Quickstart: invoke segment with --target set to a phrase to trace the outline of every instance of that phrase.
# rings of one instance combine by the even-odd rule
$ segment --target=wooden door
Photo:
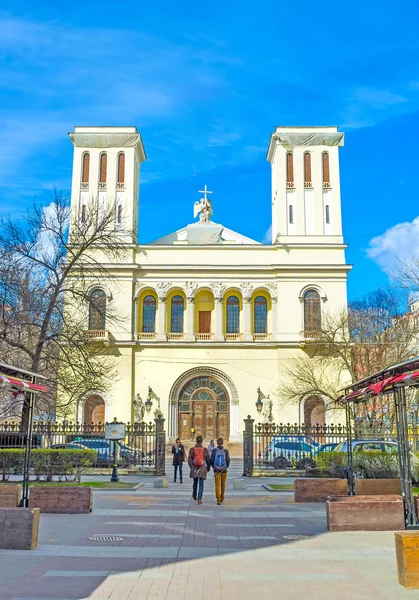
[[[199,311],[199,333],[211,333],[211,311]]]
[[[229,438],[229,417],[228,413],[223,413],[219,412],[217,418],[218,421],[217,426],[217,432],[214,438],[215,439],[219,437],[223,438],[224,442],[228,442]]]
[[[179,413],[179,436],[182,441],[190,440],[193,438],[193,434],[191,432],[192,415],[189,413]]]
[[[201,435],[205,441],[206,440],[215,439],[216,433],[216,415],[215,402],[211,401],[210,402],[196,401],[193,405],[193,413],[192,428],[195,428],[194,437]]]

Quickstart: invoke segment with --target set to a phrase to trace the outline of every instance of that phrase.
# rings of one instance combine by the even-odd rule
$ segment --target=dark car
[[[334,442],[336,443],[326,443],[319,446],[315,451],[314,456],[316,456],[320,453],[323,452],[333,452],[339,444],[339,442]]]
[[[96,451],[98,455],[98,464],[108,466],[112,464],[113,460],[114,443],[117,443],[117,453],[119,457],[118,464],[137,464],[144,456],[143,451],[134,449],[119,441],[114,442],[101,438],[93,438],[77,438],[75,442],[89,449]]]
[[[276,469],[290,468],[294,462],[298,469],[305,469],[315,464],[312,458],[316,446],[307,442],[312,439],[307,436],[275,436],[265,449],[264,456],[265,465],[271,465]]]
[[[83,450],[87,450],[88,448],[79,443],[73,442],[69,442],[71,443],[63,444],[55,444],[49,447],[49,449],[68,449]]]

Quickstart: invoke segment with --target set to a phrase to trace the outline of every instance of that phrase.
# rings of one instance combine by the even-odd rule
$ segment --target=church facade
[[[179,436],[187,442],[200,432],[207,440],[222,437],[230,442],[241,441],[244,417],[257,416],[255,406],[259,388],[266,397],[264,419],[276,422],[332,423],[341,419],[334,411],[328,411],[322,398],[303,398],[296,404],[284,403],[281,393],[281,379],[286,365],[298,356],[302,356],[316,337],[324,311],[346,308],[346,283],[348,270],[342,233],[339,164],[339,147],[343,145],[343,135],[334,127],[277,127],[271,136],[267,156],[272,168],[272,197],[263,201],[272,203],[272,243],[263,244],[212,221],[211,192],[205,187],[194,207],[198,220],[147,245],[137,244],[138,225],[140,165],[146,158],[141,138],[135,127],[77,127],[70,135],[74,148],[71,210],[81,219],[92,197],[100,205],[115,202],[115,227],[120,233],[120,242],[126,249],[124,261],[102,257],[102,266],[109,275],[92,280],[86,307],[86,327],[92,340],[103,345],[104,352],[112,356],[117,376],[107,390],[91,390],[79,400],[77,419],[88,422],[118,420],[133,422],[140,419],[151,420],[156,409],[163,413],[169,438]],[[110,308],[120,316],[117,327],[107,320],[106,314]]]

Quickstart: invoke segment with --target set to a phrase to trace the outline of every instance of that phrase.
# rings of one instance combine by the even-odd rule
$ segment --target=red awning
[[[399,375],[394,377],[392,383],[394,385],[400,386],[404,386],[406,385],[411,386],[418,385],[419,383],[419,373],[417,370],[416,372],[408,373],[409,374]]]
[[[46,392],[48,391],[48,387],[26,381],[13,377],[8,376],[0,374],[0,385],[3,384],[3,387],[9,387],[16,390],[21,391],[31,391],[35,393]]]

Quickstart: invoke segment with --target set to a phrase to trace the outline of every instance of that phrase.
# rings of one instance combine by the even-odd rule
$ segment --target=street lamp
[[[257,409],[258,414],[261,414],[263,407],[263,403],[262,398],[264,398],[264,396],[259,387],[257,390],[258,394],[258,396],[257,400],[255,404]]]
[[[151,389],[149,386],[149,393],[147,399],[145,403],[145,406],[147,413],[150,413],[152,406],[153,402],[152,404]]]

